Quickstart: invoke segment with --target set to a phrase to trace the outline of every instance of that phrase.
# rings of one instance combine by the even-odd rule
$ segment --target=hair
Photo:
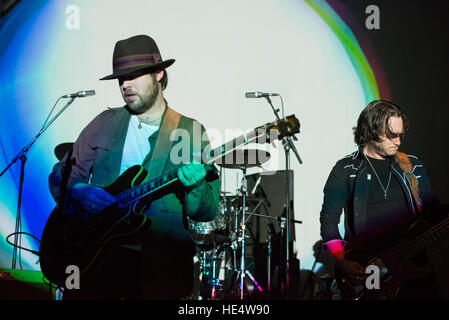
[[[401,135],[405,134],[408,130],[408,123],[406,114],[399,106],[389,101],[383,100],[374,100],[367,105],[361,113],[357,122],[357,126],[353,128],[355,142],[360,148],[372,141],[381,142],[381,136],[385,136],[389,138],[393,138],[397,135],[391,131],[388,124],[390,117],[401,117],[403,121],[403,131]]]
[[[164,74],[160,81],[162,89],[162,91],[163,89],[164,91],[168,84],[168,75],[166,69],[163,69],[164,73]]]
[[[161,69],[159,70],[154,70],[156,71],[150,70],[148,71],[152,78],[156,81],[156,72],[163,71],[164,71],[163,77],[162,77],[160,81],[159,81],[161,85],[161,89],[164,90],[165,90],[168,84],[168,75],[166,69]]]

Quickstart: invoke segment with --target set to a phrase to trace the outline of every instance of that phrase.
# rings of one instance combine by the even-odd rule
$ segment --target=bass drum
[[[228,241],[229,237],[230,227],[230,219],[232,208],[227,205],[227,201],[228,200],[224,199],[219,201],[219,209],[217,215],[214,220],[206,222],[198,222],[188,218],[189,226],[189,230],[192,238],[197,245],[220,245]]]

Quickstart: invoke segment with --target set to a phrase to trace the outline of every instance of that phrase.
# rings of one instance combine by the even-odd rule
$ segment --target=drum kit
[[[196,277],[200,284],[197,290],[193,295],[199,299],[209,300],[232,299],[243,299],[253,294],[265,295],[269,294],[270,284],[271,235],[268,235],[268,254],[266,258],[268,275],[267,285],[264,289],[247,267],[245,251],[247,235],[247,223],[252,216],[257,216],[269,219],[283,220],[281,219],[257,213],[259,208],[264,204],[265,199],[261,197],[249,196],[247,188],[247,169],[261,165],[270,159],[270,155],[267,151],[253,150],[234,151],[233,161],[224,161],[225,163],[217,163],[221,174],[223,169],[238,169],[243,173],[240,185],[235,194],[224,191],[220,192],[219,210],[215,219],[208,222],[196,222],[189,219],[189,230],[192,238],[196,244],[197,250],[197,258],[200,266],[199,273]]]

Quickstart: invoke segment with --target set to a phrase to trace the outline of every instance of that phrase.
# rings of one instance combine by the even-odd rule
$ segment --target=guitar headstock
[[[294,115],[290,115],[280,120],[275,121],[256,128],[257,131],[265,131],[266,142],[271,142],[272,138],[273,138],[272,134],[272,130],[275,130],[276,136],[274,137],[280,140],[285,137],[289,137],[301,132],[300,131],[300,124],[298,119]]]

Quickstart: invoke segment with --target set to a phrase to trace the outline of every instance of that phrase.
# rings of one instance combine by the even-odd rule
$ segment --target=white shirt
[[[127,169],[132,166],[143,163],[143,161],[150,151],[150,144],[148,138],[159,129],[159,125],[151,125],[143,123],[140,123],[136,115],[132,115],[128,128],[124,146],[121,165],[120,170],[120,175]],[[139,129],[139,123],[141,126]]]

